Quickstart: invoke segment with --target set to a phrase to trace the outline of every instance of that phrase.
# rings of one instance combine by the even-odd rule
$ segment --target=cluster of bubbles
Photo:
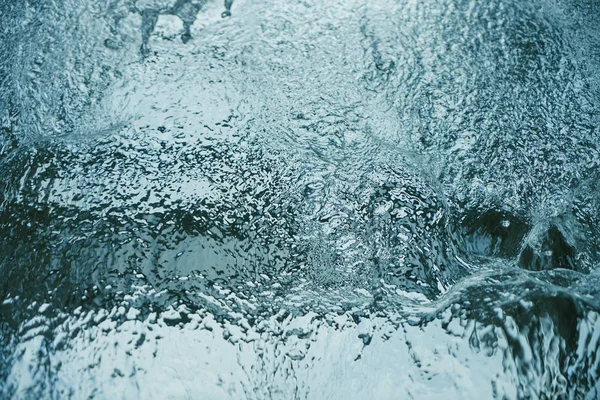
[[[444,394],[450,398],[595,398],[600,395],[600,230],[599,143],[600,63],[597,4],[590,2],[413,1],[285,1],[261,2],[192,0],[29,1],[0,5],[0,171],[0,396],[19,398],[187,396],[213,398],[397,398],[399,389],[409,398]]]

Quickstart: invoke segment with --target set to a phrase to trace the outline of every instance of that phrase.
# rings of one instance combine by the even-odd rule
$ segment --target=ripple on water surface
[[[600,394],[600,275],[599,189],[600,7],[595,1],[346,1],[143,0],[85,1],[15,2],[0,5],[0,229],[0,397],[15,398],[352,398],[597,398]]]

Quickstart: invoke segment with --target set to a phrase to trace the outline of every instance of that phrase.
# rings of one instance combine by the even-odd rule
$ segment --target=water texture
[[[146,398],[199,399],[600,399],[600,3],[596,0],[438,0],[302,0],[137,0],[0,0],[0,281],[0,398],[27,399]]]

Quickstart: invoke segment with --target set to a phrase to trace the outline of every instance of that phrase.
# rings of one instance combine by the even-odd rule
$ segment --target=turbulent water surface
[[[0,397],[19,399],[151,398],[196,399],[551,399],[598,399],[600,392],[600,4],[597,0],[264,0],[0,0]]]

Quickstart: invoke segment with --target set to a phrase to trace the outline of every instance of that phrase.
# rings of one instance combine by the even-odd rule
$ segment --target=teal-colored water
[[[600,398],[600,3],[594,0],[504,1],[455,0],[237,1],[188,0],[0,1],[0,284],[0,397],[17,399],[150,398],[197,399],[330,399]]]

